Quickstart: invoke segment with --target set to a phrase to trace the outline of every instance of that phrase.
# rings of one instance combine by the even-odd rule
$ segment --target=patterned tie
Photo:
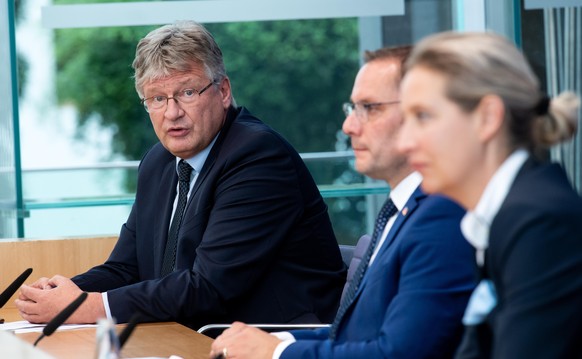
[[[343,298],[333,323],[330,330],[330,339],[333,340],[336,338],[338,327],[343,317],[353,301],[356,293],[360,285],[368,266],[371,257],[388,221],[398,210],[390,198],[388,198],[380,211],[376,221],[372,238],[371,238],[369,246],[353,277],[352,281]]]
[[[187,201],[187,197],[189,189],[191,173],[193,169],[186,161],[180,159],[178,166],[179,187],[178,200],[175,212],[170,227],[163,260],[161,275],[164,276],[170,273],[174,270],[175,265],[176,251],[178,238],[178,234]]]

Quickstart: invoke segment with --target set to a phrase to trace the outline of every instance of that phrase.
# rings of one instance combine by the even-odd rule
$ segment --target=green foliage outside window
[[[207,24],[223,51],[228,73],[232,82],[234,95],[239,105],[245,106],[284,135],[302,152],[334,150],[335,134],[341,127],[343,116],[339,109],[342,102],[349,97],[354,76],[358,68],[357,27],[355,19]],[[80,131],[92,116],[97,116],[102,126],[115,128],[114,152],[130,159],[139,159],[143,153],[155,140],[147,114],[139,104],[133,85],[131,64],[138,40],[154,27],[124,27],[57,30],[55,36],[57,63],[57,85],[59,102],[72,102],[79,112]]]
[[[337,138],[344,118],[340,105],[349,98],[354,78],[359,66],[357,20],[347,19],[305,20],[206,24],[223,51],[226,66],[237,104],[244,106],[287,138],[299,152],[334,151],[338,142]],[[120,27],[55,30],[55,46],[57,69],[57,91],[59,102],[72,104],[78,110],[78,137],[91,136],[85,126],[92,120],[97,120],[99,125],[113,130],[112,154],[136,161],[157,141],[147,114],[141,105],[134,87],[131,65],[138,40],[157,26],[141,27]],[[350,172],[344,164],[309,165],[317,183],[333,184]],[[134,177],[126,179],[128,190],[134,190]],[[361,220],[361,213],[354,211],[351,217],[357,222]],[[54,3],[84,2],[59,0]],[[333,212],[334,202],[332,198],[328,203]],[[350,226],[350,221],[343,221],[343,225]]]

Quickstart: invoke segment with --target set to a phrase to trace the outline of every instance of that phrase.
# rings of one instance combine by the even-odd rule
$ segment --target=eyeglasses
[[[361,124],[368,122],[369,118],[369,114],[375,109],[379,107],[384,105],[388,105],[400,103],[399,99],[394,101],[383,102],[367,103],[357,103],[347,102],[343,104],[342,108],[345,115],[347,117],[353,114],[357,117]]]
[[[212,85],[217,83],[213,80],[207,85],[199,91],[194,89],[185,89],[178,92],[171,97],[160,95],[150,97],[141,99],[141,103],[144,107],[147,112],[155,111],[160,110],[166,107],[168,103],[168,100],[172,99],[177,102],[186,105],[194,103],[198,97],[196,95],[200,96]]]

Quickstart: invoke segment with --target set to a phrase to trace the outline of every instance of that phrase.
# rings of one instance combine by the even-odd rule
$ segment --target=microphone
[[[20,287],[33,271],[32,268],[28,268],[13,281],[0,295],[0,308],[2,308],[6,303],[14,294]]]
[[[36,346],[40,340],[46,336],[50,336],[54,331],[70,317],[86,299],[88,295],[86,292],[82,292],[78,297],[59,313],[50,321],[47,324],[43,329],[42,333],[37,339],[32,346]]]
[[[20,287],[33,271],[32,268],[28,268],[11,283],[0,295],[0,308],[2,308],[6,303],[14,294]],[[3,324],[5,320],[2,318],[0,318],[0,324]]]
[[[133,314],[125,328],[121,331],[118,337],[119,346],[119,350],[121,350],[125,343],[132,333],[136,326],[139,322],[141,315],[139,312],[137,312]]]

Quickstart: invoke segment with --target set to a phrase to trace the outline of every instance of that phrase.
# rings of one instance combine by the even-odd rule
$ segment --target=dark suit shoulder
[[[549,202],[556,202],[556,199],[573,203],[582,203],[582,201],[579,196],[572,187],[565,172],[560,164],[554,163],[543,164],[542,163],[526,163],[516,178],[508,196],[508,200],[515,200],[520,199],[526,202],[538,202],[546,200],[552,200]]]
[[[425,195],[419,199],[419,207],[418,211],[421,212],[424,219],[433,220],[440,220],[448,218],[451,220],[458,221],[462,218],[466,211],[457,203],[447,197],[440,195]]]
[[[498,227],[503,228],[514,227],[518,225],[526,225],[534,221],[553,218],[559,222],[570,223],[575,220],[582,226],[582,221],[578,221],[582,216],[582,200],[578,194],[571,185],[562,167],[558,164],[542,164],[529,160],[519,172],[506,197],[498,213],[492,223],[492,230]]]
[[[459,251],[463,253],[459,256],[473,261],[473,247],[466,241],[461,232],[460,225],[461,220],[466,211],[455,202],[443,196],[437,195],[428,195],[418,196],[418,191],[411,198],[405,207],[401,212],[401,216],[408,217],[404,221],[400,230],[396,235],[407,240],[401,241],[402,245],[401,249],[404,251],[413,250],[420,248],[432,248],[431,250],[441,251],[442,247],[454,248],[454,251]],[[448,248],[446,251],[436,255],[442,258],[445,252],[447,257],[451,252]],[[418,201],[416,207],[410,205],[414,200]],[[407,213],[406,208],[413,209]]]
[[[139,169],[141,171],[146,171],[150,170],[159,169],[161,164],[169,162],[174,161],[176,157],[172,154],[159,142],[154,145],[145,153],[140,162]]]
[[[243,163],[247,169],[251,168],[259,172],[252,175],[265,175],[272,176],[276,174],[290,178],[297,178],[300,183],[307,185],[312,192],[317,190],[314,181],[299,154],[283,136],[248,112],[245,108],[239,108],[236,117],[227,122],[209,157],[209,166],[213,163],[220,167],[222,171],[230,171],[230,169],[240,169]]]
[[[297,152],[286,139],[272,128],[254,116],[249,111],[242,107],[236,117],[226,129],[228,132],[225,137],[225,143],[232,143],[237,145],[239,150],[246,150],[246,152],[255,152],[257,148],[266,149],[272,149],[283,150],[294,156],[298,156]]]

